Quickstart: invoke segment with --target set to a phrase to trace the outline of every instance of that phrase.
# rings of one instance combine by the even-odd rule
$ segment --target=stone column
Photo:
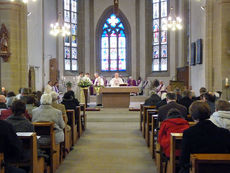
[[[12,91],[17,92],[20,87],[28,87],[28,80],[27,45],[27,9],[25,4],[18,2],[12,2],[5,0],[0,0],[0,24],[4,23],[9,32],[9,47],[11,55],[7,63],[2,61],[1,68],[1,78],[2,84],[8,91]]]

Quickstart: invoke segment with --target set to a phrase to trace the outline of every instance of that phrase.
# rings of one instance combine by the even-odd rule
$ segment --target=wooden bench
[[[4,166],[4,154],[2,153],[0,153],[0,173],[5,173]]]
[[[70,109],[66,111],[67,113],[68,119],[68,123],[67,123],[71,128],[71,136],[72,136],[70,141],[70,145],[74,146],[77,141],[78,138],[77,125],[75,122],[75,110]]]
[[[52,122],[33,122],[34,127],[35,131],[36,132],[38,136],[49,136],[50,138],[50,144],[44,145],[40,144],[40,148],[43,150],[47,151],[49,156],[48,171],[46,172],[49,172],[54,173],[58,167],[60,162],[59,163],[60,157],[60,144],[56,144],[55,140],[54,123]]]
[[[150,140],[150,151],[152,158],[155,158],[155,147],[156,149],[155,145],[157,137],[157,128],[160,126],[157,124],[158,120],[158,115],[152,115],[151,127],[150,138],[149,136]]]
[[[142,124],[142,134],[145,139],[145,132],[146,126],[147,112],[148,109],[154,109],[157,107],[155,106],[143,106],[143,110],[142,121],[143,119]]]
[[[84,104],[82,104],[80,105],[81,109],[82,112],[81,117],[83,120],[82,124],[83,122],[84,124],[84,128],[83,128],[84,132],[87,126],[87,118],[86,109],[86,105]],[[81,126],[83,127],[83,125]]]
[[[169,165],[170,173],[176,173],[176,166],[179,162],[180,161],[176,159],[176,150],[180,150],[181,148],[181,144],[183,136],[183,133],[171,133],[170,146],[170,156]]]
[[[26,133],[28,132],[20,133],[21,132],[17,133],[17,135],[22,142],[23,143],[23,147],[27,154],[28,151],[29,156],[28,160],[20,162],[15,164],[16,167],[24,167],[29,168],[29,172],[32,173],[44,173],[45,167],[45,161],[43,157],[38,157],[37,148],[37,137],[36,133]]]
[[[139,127],[140,131],[142,131],[142,127],[143,117],[143,106],[145,105],[141,104],[140,105],[140,114],[139,118],[140,116],[139,120],[140,118],[139,122],[140,124],[139,123],[140,129]]]
[[[192,166],[190,173],[219,173],[230,173],[230,154],[191,154],[190,157],[190,159]]]
[[[146,143],[149,148],[150,144],[150,134],[151,134],[153,133],[151,128],[152,128],[152,123],[156,123],[153,125],[153,127],[157,127],[156,126],[157,121],[152,122],[152,115],[156,115],[154,116],[158,117],[157,112],[158,114],[158,110],[154,109],[149,109],[148,108],[146,117],[145,130],[145,137]]]
[[[80,135],[81,137],[83,131],[82,128],[82,120],[81,116],[82,118],[81,113],[81,106],[77,106],[77,113],[78,117],[77,115],[78,119],[78,122],[77,126],[78,136],[80,139]]]

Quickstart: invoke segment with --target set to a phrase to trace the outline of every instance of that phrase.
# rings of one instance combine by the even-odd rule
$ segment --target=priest
[[[119,73],[115,73],[114,77],[115,76],[116,77],[112,78],[112,80],[110,82],[111,87],[118,87],[121,85],[119,84],[124,84],[123,80],[119,77]]]
[[[94,85],[95,90],[97,90],[96,93],[97,91],[96,96],[96,105],[98,106],[102,106],[102,93],[100,93],[101,86],[102,87],[104,87],[104,81],[102,77],[100,77],[98,73],[96,73],[94,74],[95,78]]]

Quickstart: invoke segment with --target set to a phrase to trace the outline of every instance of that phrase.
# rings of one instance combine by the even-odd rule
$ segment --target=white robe
[[[113,78],[110,82],[111,87],[118,87],[121,85],[119,84],[124,84],[123,80],[120,78]]]
[[[78,85],[80,81],[82,78],[81,76],[77,76],[76,81],[76,85],[75,94],[75,98],[77,98],[80,103],[80,94],[81,90],[79,86]]]
[[[44,93],[46,94],[50,94],[52,91],[52,85],[51,87],[48,83],[48,85],[46,85]]]

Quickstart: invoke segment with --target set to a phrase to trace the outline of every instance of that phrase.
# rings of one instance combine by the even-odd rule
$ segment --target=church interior
[[[230,0],[0,0],[0,85],[1,89],[0,98],[0,173],[124,173],[229,173],[230,165]]]

